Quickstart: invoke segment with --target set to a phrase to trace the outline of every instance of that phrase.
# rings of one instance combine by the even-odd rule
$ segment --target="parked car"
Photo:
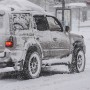
[[[32,79],[39,77],[41,70],[42,66],[49,66],[63,64],[68,65],[70,72],[79,72],[77,73],[84,71],[85,67],[85,54],[86,50],[84,42],[84,37],[80,35],[72,34],[70,32],[69,26],[66,26],[64,30],[61,24],[56,17],[47,13],[40,13],[36,11],[12,11],[0,10],[0,68],[12,67],[17,71],[22,71],[26,79],[27,77],[27,79],[34,78]],[[56,59],[54,61],[54,58],[58,58],[59,59],[58,63]],[[67,58],[71,56],[71,58],[69,59],[67,59]],[[66,59],[67,60],[63,60],[65,57]]]

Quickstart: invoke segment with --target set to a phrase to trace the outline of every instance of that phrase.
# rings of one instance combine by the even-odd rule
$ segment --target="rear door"
[[[56,57],[57,56],[61,57],[68,54],[69,53],[70,45],[69,34],[65,34],[63,31],[62,27],[60,23],[56,18],[51,16],[47,16],[47,18],[49,26],[51,36],[52,40],[51,44],[51,48],[50,52],[52,57]]]
[[[14,50],[21,50],[25,49],[23,48],[25,44],[29,39],[33,37],[31,26],[31,17],[30,13],[25,13],[19,12],[21,13],[12,13],[11,18],[11,25],[12,29],[11,30],[11,34],[13,35],[14,43]]]
[[[39,42],[43,50],[44,58],[46,57],[50,57],[50,53],[51,43],[51,36],[48,24],[46,17],[43,15],[35,15],[34,17],[36,24],[37,28],[37,32],[35,32],[35,36],[37,37],[35,37],[38,42]]]

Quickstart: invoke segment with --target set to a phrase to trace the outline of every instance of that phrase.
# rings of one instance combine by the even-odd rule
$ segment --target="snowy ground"
[[[85,42],[87,47],[86,60],[87,60],[86,67],[85,71],[81,73],[77,74],[79,73],[72,74],[68,74],[68,69],[66,68],[63,67],[65,66],[59,66],[49,67],[47,71],[45,71],[42,73],[41,74],[40,78],[29,80],[23,80],[19,79],[18,73],[13,72],[5,73],[1,73],[0,76],[2,76],[4,77],[1,77],[0,82],[0,90],[90,90],[90,62],[89,58],[90,60],[90,54],[89,56],[90,50],[90,28],[88,27],[89,28],[84,28],[78,32],[75,33],[83,34],[85,38]],[[6,75],[3,75],[4,74]]]

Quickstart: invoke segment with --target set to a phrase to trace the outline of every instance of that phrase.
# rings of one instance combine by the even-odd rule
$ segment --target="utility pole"
[[[47,2],[46,0],[45,1],[45,12],[47,9],[47,4],[46,6]]]
[[[65,14],[64,16],[65,4],[65,0],[62,0],[62,23],[63,27],[65,26],[64,22],[65,24],[64,19]]]

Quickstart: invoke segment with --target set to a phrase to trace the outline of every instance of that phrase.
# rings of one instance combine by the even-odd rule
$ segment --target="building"
[[[90,20],[90,0],[87,0],[85,1],[87,5],[87,19]]]

